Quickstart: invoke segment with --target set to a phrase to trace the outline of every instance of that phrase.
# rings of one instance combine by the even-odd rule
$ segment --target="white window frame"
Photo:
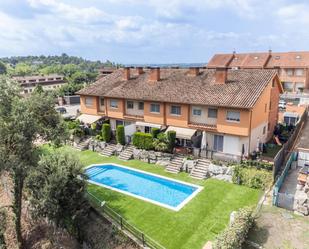
[[[139,103],[138,101],[138,110],[144,110],[144,102],[140,101]],[[141,107],[142,104],[142,109]]]
[[[213,143],[213,148],[215,151],[222,152],[224,151],[224,136],[219,134],[215,134],[213,139],[214,139],[213,141],[214,145]],[[218,150],[221,149],[221,148],[218,148],[221,146],[218,146],[218,141],[219,141],[218,139],[216,144],[216,137],[222,137],[222,146],[222,150]]]
[[[171,105],[170,108],[170,114],[174,116],[181,116],[181,106],[179,105]],[[173,109],[176,110],[177,110],[176,113],[173,113]],[[179,112],[177,111],[179,110]],[[175,108],[177,109],[174,109]]]
[[[118,109],[118,100],[114,99],[111,99],[110,102],[110,107],[114,109]]]
[[[217,119],[218,113],[218,109],[214,108],[208,108],[208,113],[207,117],[209,118],[213,118]],[[210,116],[210,110],[215,111],[216,114],[214,118],[214,116]]]
[[[93,97],[87,97],[89,96],[85,97],[85,106],[90,107],[93,105]]]
[[[192,111],[192,115],[195,116],[201,116],[202,114],[202,109],[200,108],[193,108]],[[196,113],[197,110],[198,113]]]
[[[156,103],[151,103],[150,106],[150,113],[160,114],[160,104]],[[158,107],[158,111],[156,110],[154,110],[153,112],[152,107]]]
[[[304,74],[304,69],[300,68],[296,69],[295,70],[295,76],[303,76]],[[298,73],[301,72],[300,74]]]
[[[294,70],[292,69],[286,69],[286,74],[289,76],[293,76],[294,74]]]
[[[230,122],[239,123],[240,123],[240,111],[228,110],[226,113],[226,121]],[[229,117],[229,113],[237,113],[239,114],[239,118],[231,118]]]

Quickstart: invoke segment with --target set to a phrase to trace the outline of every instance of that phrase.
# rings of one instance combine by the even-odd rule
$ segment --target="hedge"
[[[135,132],[133,136],[133,145],[139,149],[142,149],[149,150],[153,149],[153,139],[151,134],[147,133],[139,132]]]
[[[110,142],[111,138],[111,129],[110,124],[108,124],[104,123],[102,127],[102,135],[103,141],[108,142]]]
[[[167,132],[167,137],[169,144],[169,148],[171,152],[172,152],[175,146],[176,140],[176,131],[171,130]]]
[[[252,167],[246,167],[242,165],[236,165],[234,169],[232,179],[234,183],[247,186],[251,188],[260,189],[266,190],[272,183],[273,180],[271,172],[263,169],[256,169]]]
[[[158,134],[160,133],[160,129],[158,128],[153,127],[152,129],[151,127],[151,134],[153,139],[157,138]]]
[[[254,217],[252,213],[252,209],[248,207],[245,208],[241,209],[235,214],[235,215],[233,223],[221,233],[218,235],[214,243],[213,248],[214,249],[241,249],[242,245],[245,241],[247,237],[248,233],[254,222]]]
[[[117,143],[122,144],[120,145],[125,145],[125,133],[124,126],[122,125],[118,125],[116,131],[116,137]]]

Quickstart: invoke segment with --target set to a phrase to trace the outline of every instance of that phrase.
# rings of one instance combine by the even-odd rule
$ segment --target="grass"
[[[63,150],[72,151],[79,156],[83,165],[87,166],[91,164],[102,163],[116,163],[184,181],[201,185],[205,188],[178,212],[173,211],[129,196],[94,185],[89,185],[89,191],[108,203],[109,206],[146,234],[167,248],[176,249],[184,248],[187,249],[200,249],[209,240],[214,240],[215,236],[223,230],[227,226],[231,212],[247,205],[255,205],[260,197],[261,191],[213,179],[209,179],[204,181],[194,180],[185,173],[173,174],[165,172],[163,167],[134,160],[126,161],[128,162],[121,161],[114,157],[106,158],[101,156],[97,153],[89,151],[80,152],[68,147],[64,147]]]

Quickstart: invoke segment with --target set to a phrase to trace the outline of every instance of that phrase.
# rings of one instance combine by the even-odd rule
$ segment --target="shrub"
[[[116,137],[117,143],[122,144],[120,145],[125,145],[125,133],[124,126],[122,125],[118,125],[116,131]]]
[[[246,208],[240,209],[235,215],[233,223],[220,234],[217,237],[215,242],[214,243],[213,248],[216,249],[241,249],[244,242],[245,241],[248,234],[249,230],[252,226],[254,222],[254,217],[252,213],[252,209],[247,207]]]
[[[68,129],[70,130],[77,129],[75,128],[79,127],[80,123],[79,120],[74,120],[76,121],[68,121],[66,122],[67,124]]]
[[[176,139],[176,132],[171,130],[172,131],[168,131],[167,133],[167,137],[169,145],[169,150],[172,151],[173,151],[174,147],[175,147]]]
[[[147,133],[139,132],[135,132],[133,136],[133,145],[138,148],[148,150],[153,149],[153,139],[151,134]]]
[[[162,133],[160,133],[156,136],[158,137],[154,139],[153,144],[155,150],[165,152],[163,151],[167,151],[169,148],[169,146],[166,134]]]
[[[78,136],[76,137],[81,137],[85,135],[85,132],[81,127],[77,126],[73,131],[73,135]]]
[[[151,134],[153,139],[157,138],[158,134],[160,133],[160,129],[158,128],[154,128],[156,127],[152,128],[151,129]]]
[[[262,169],[258,169],[245,167],[240,165],[237,165],[234,169],[233,175],[232,179],[234,183],[247,186],[251,188],[260,189],[266,190],[272,183],[272,173],[266,170]]]
[[[246,167],[254,167],[258,169],[264,169],[270,171],[274,170],[273,169],[273,164],[267,162],[263,162],[251,160],[246,160],[248,161],[243,161],[242,165],[244,165]]]
[[[111,129],[110,124],[108,124],[104,123],[102,127],[102,137],[105,142],[110,142],[111,138]]]
[[[100,141],[103,141],[103,139],[102,135],[96,135],[95,138]]]

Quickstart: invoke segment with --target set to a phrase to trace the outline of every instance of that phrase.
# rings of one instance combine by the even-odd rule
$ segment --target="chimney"
[[[130,78],[130,67],[126,67],[124,68],[124,72],[123,79],[125,80],[129,80]]]
[[[159,81],[160,79],[160,69],[159,67],[157,68],[152,68],[150,72],[150,75],[149,80],[152,81]]]
[[[199,74],[199,67],[190,67],[189,70],[188,75],[193,76],[198,76]]]
[[[217,67],[215,73],[215,83],[218,84],[225,84],[227,80],[227,73],[228,69],[225,67]]]
[[[138,75],[140,75],[144,73],[143,68],[144,67],[136,67],[137,76]]]

